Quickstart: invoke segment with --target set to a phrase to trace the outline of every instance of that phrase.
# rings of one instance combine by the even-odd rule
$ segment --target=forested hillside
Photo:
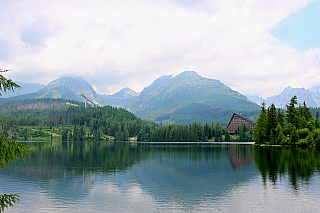
[[[5,103],[0,104],[0,121],[1,125],[0,130],[1,135],[17,140],[53,140],[57,138],[64,141],[69,140],[75,141],[80,140],[105,140],[126,141],[133,138],[139,141],[160,141],[171,142],[206,141],[210,140],[219,141],[248,141],[252,140],[252,133],[244,126],[239,128],[238,135],[233,137],[229,135],[226,129],[218,122],[214,123],[213,121],[204,124],[191,122],[187,125],[171,125],[161,126],[161,124],[147,122],[137,117],[132,113],[124,109],[110,106],[98,107],[84,107],[84,104],[74,101],[72,102],[61,99],[38,99],[36,100],[28,100]]]
[[[212,123],[212,121],[219,122],[223,126],[227,126],[234,112],[235,113],[240,113],[247,118],[255,121],[258,119],[260,112],[259,110],[252,111],[240,110],[227,109],[222,107],[214,107],[206,104],[194,103],[187,106],[161,116],[157,117],[156,121],[164,123],[187,124],[191,123],[196,121],[203,124],[208,123]]]
[[[45,98],[43,99],[36,99],[18,100],[7,102],[0,102],[0,113],[8,113],[13,111],[26,110],[40,109],[47,110],[66,110],[69,106],[74,105],[72,106],[84,105],[83,103],[76,101],[72,100],[58,99],[53,99]]]
[[[85,107],[82,105],[76,106],[76,104],[68,105],[65,103],[64,107],[61,107],[64,104],[59,105],[61,108],[56,109],[52,108],[42,109],[32,109],[34,110],[25,109],[13,111],[6,113],[1,113],[0,122],[2,124],[1,129],[3,135],[10,136],[7,131],[11,130],[11,135],[27,135],[31,137],[32,132],[28,133],[24,127],[36,126],[40,126],[44,128],[65,127],[62,132],[64,135],[63,139],[67,139],[66,134],[71,139],[81,140],[92,137],[98,139],[102,135],[115,136],[117,140],[126,140],[130,137],[137,135],[140,129],[144,128],[144,126],[149,126],[149,124],[137,117],[132,113],[124,109],[109,106],[99,107]],[[90,128],[90,134],[85,135],[85,129]]]

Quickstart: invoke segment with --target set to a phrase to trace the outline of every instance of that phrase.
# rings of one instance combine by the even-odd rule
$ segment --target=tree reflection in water
[[[23,176],[47,178],[63,178],[67,176],[85,175],[90,176],[96,172],[101,173],[112,174],[126,171],[139,162],[150,159],[150,156],[163,156],[158,159],[170,159],[165,166],[169,168],[172,162],[186,163],[186,167],[175,165],[179,170],[180,173],[190,176],[193,168],[195,174],[199,174],[198,168],[189,166],[187,162],[206,162],[211,165],[221,165],[212,173],[205,174],[210,176],[220,172],[217,170],[229,167],[225,160],[228,158],[234,172],[244,169],[254,161],[262,177],[264,184],[269,180],[275,184],[282,178],[288,177],[293,188],[297,190],[299,181],[308,184],[310,179],[320,169],[320,149],[311,147],[306,148],[296,147],[278,147],[243,145],[218,145],[202,144],[198,145],[192,144],[171,144],[161,143],[157,144],[139,143],[123,143],[119,142],[115,143],[99,142],[51,142],[43,143],[35,142],[27,144],[37,148],[31,158],[24,161],[18,161],[12,164],[8,169],[8,173],[24,175]]]
[[[28,176],[35,177],[57,178],[62,177],[86,174],[91,174],[96,172],[109,173],[113,173],[126,170],[132,166],[139,158],[141,154],[138,150],[129,143],[117,143],[95,142],[35,142],[27,144],[37,149],[32,155],[31,158],[24,161],[17,161],[11,164],[8,170],[9,173],[23,174]]]
[[[297,190],[299,181],[301,181],[308,184],[310,179],[314,174],[315,172],[319,172],[320,164],[320,152],[318,148],[312,147],[303,148],[301,147],[266,147],[255,146],[254,151],[254,156],[255,162],[265,184],[268,179],[276,184],[279,178],[288,177],[293,188],[293,189]]]

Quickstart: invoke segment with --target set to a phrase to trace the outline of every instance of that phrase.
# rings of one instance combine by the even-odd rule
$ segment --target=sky
[[[30,82],[46,84],[63,75],[82,76],[101,94],[113,94],[126,86],[138,92],[162,75],[176,75],[186,70],[195,71],[203,77],[218,80],[243,94],[267,97],[278,94],[287,86],[309,88],[320,84],[320,0],[302,0],[89,0],[0,0],[0,69],[10,69],[5,76],[19,82]]]

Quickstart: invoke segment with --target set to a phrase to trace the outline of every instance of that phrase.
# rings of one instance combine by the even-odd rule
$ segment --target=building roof
[[[241,118],[249,122],[254,124],[255,125],[257,124],[251,120],[240,115],[241,114],[234,113],[227,126],[228,127],[229,126],[231,122],[233,117],[236,115]]]

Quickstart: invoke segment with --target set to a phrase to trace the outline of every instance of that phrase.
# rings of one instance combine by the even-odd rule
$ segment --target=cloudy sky
[[[98,93],[112,94],[124,87],[129,87],[138,92],[162,75],[176,75],[186,70],[194,70],[203,77],[217,79],[241,93],[266,97],[280,93],[287,86],[308,88],[320,84],[320,14],[320,1],[302,0],[89,0],[0,0],[0,69],[12,69],[5,76],[20,82],[38,82],[46,84],[64,74],[81,76],[94,86]]]

